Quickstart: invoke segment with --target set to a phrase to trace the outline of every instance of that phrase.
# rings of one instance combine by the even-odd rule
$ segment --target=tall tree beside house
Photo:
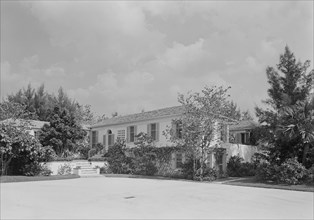
[[[29,128],[29,122],[28,120],[32,114],[26,110],[26,107],[18,103],[16,103],[6,100],[0,104],[0,115],[2,120],[9,119],[0,123],[0,146],[1,160],[0,158],[1,175],[11,174],[20,175],[35,175],[40,173],[42,168],[39,162],[48,158],[52,151],[50,147],[44,147],[28,132]]]
[[[243,111],[242,111],[234,101],[230,101],[228,102],[229,106],[229,110],[228,117],[232,118],[232,119],[240,121],[243,120],[253,120],[253,118],[250,113],[249,110]]]
[[[86,132],[82,128],[77,122],[74,116],[67,109],[59,107],[60,106],[55,106],[48,119],[50,124],[45,124],[41,131],[39,135],[40,142],[45,146],[52,146],[54,150],[58,156],[63,157],[70,156],[76,149],[78,142],[83,140],[86,136]]]
[[[220,141],[220,137],[217,136],[216,133],[220,125],[218,122],[222,123],[231,119],[228,116],[230,112],[230,105],[227,100],[228,96],[227,92],[229,88],[217,87],[216,86],[210,87],[206,86],[201,93],[189,93],[185,96],[181,94],[179,95],[178,100],[184,108],[183,116],[179,119],[172,122],[175,123],[180,123],[181,130],[179,135],[172,135],[177,131],[167,131],[172,133],[171,140],[184,148],[189,156],[194,160],[194,176],[196,173],[196,165],[197,161],[200,161],[201,166],[199,170],[201,179],[202,179],[207,153],[216,148],[214,145]]]
[[[267,67],[266,72],[270,87],[268,91],[269,98],[263,101],[268,107],[267,109],[256,107],[256,114],[259,119],[259,122],[264,124],[263,128],[265,132],[264,140],[270,147],[270,157],[273,162],[281,163],[288,158],[297,156],[299,161],[305,164],[305,160],[307,152],[310,134],[313,134],[313,128],[308,127],[306,132],[308,135],[304,135],[303,123],[313,117],[313,114],[307,111],[305,107],[306,103],[309,99],[310,90],[313,85],[314,71],[307,71],[310,65],[310,61],[308,60],[303,63],[299,61],[297,62],[295,57],[287,45],[285,48],[284,54],[280,55],[280,60],[277,68]],[[294,134],[292,135],[291,130]]]

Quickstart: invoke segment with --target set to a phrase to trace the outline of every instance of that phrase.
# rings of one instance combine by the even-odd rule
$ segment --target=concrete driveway
[[[97,177],[99,178],[84,178],[65,180],[15,183],[1,183],[1,219],[118,219],[140,219],[181,219],[185,218],[190,219],[313,219],[313,193],[293,191],[224,185],[220,184],[163,180]]]

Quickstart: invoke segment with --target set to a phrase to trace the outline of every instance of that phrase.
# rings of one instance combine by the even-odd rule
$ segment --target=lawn
[[[72,174],[70,175],[61,175],[43,176],[0,176],[0,182],[2,183],[19,182],[39,181],[55,180],[70,179],[79,178],[79,176],[77,175]]]
[[[262,182],[253,177],[249,177],[245,178],[241,178],[228,181],[222,182],[222,184],[233,185],[240,186],[255,187],[266,188],[279,189],[290,190],[301,191],[314,192],[314,185],[305,185],[307,184],[298,185],[278,184],[277,184],[273,182]]]

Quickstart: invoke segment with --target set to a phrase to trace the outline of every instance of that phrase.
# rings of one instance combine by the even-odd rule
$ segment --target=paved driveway
[[[122,218],[126,219],[135,218],[149,219],[172,218],[180,219],[184,218],[193,219],[265,219],[313,219],[313,193],[282,190],[244,187],[219,184],[164,180],[116,178],[97,177],[99,178],[84,178],[65,180],[15,183],[7,183],[1,184],[1,219],[73,219],[89,219]]]

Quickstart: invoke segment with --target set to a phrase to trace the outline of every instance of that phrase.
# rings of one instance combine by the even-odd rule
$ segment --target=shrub
[[[299,184],[305,181],[310,176],[308,171],[302,164],[298,162],[296,158],[290,158],[280,165],[268,163],[266,162],[262,163],[257,167],[256,174],[257,179],[264,180],[273,181],[277,183],[282,183],[294,185]]]
[[[211,168],[205,165],[204,166],[203,173],[203,177],[201,177],[200,168],[197,170],[195,176],[193,178],[194,180],[201,181],[201,180],[204,181],[212,181],[216,180],[219,176],[219,171],[214,168]]]
[[[314,165],[311,166],[313,167],[310,167],[307,171],[305,178],[305,182],[309,184],[313,184],[314,182]]]
[[[100,174],[111,174],[112,172],[112,171],[109,166],[103,166],[105,167],[100,167]]]
[[[279,169],[279,173],[277,174],[278,182],[283,183],[291,184],[294,185],[298,184],[302,182],[306,176],[307,172],[306,168],[300,163],[298,162],[296,158],[290,158],[280,165]]]
[[[193,180],[194,173],[193,168],[193,164],[194,162],[192,158],[191,158],[187,160],[186,159],[185,163],[182,164],[182,174],[185,179],[188,179]]]
[[[52,171],[45,166],[40,164],[41,163],[30,163],[32,164],[28,164],[23,167],[22,172],[27,176],[39,176],[37,175],[47,176],[51,175]]]
[[[65,163],[64,165],[59,166],[58,171],[58,175],[67,175],[71,174],[72,170],[72,169],[69,163]]]
[[[278,165],[274,164],[270,164],[269,162],[264,162],[262,163],[261,163],[257,166],[256,173],[255,175],[258,180],[267,181],[276,181],[276,175],[279,170],[279,169]]]
[[[256,171],[255,170],[256,165],[253,163],[244,162],[243,163],[244,159],[238,156],[231,156],[227,164],[227,173],[229,176],[236,177],[250,176],[254,176]]]
[[[125,153],[125,142],[119,139],[113,146],[109,148],[107,153],[105,155],[108,159],[109,167],[112,172],[116,174],[128,174],[132,173],[132,160],[131,158],[126,156]]]
[[[94,156],[97,152],[98,151],[94,148],[93,148],[89,150],[88,153],[88,158],[90,158]]]

